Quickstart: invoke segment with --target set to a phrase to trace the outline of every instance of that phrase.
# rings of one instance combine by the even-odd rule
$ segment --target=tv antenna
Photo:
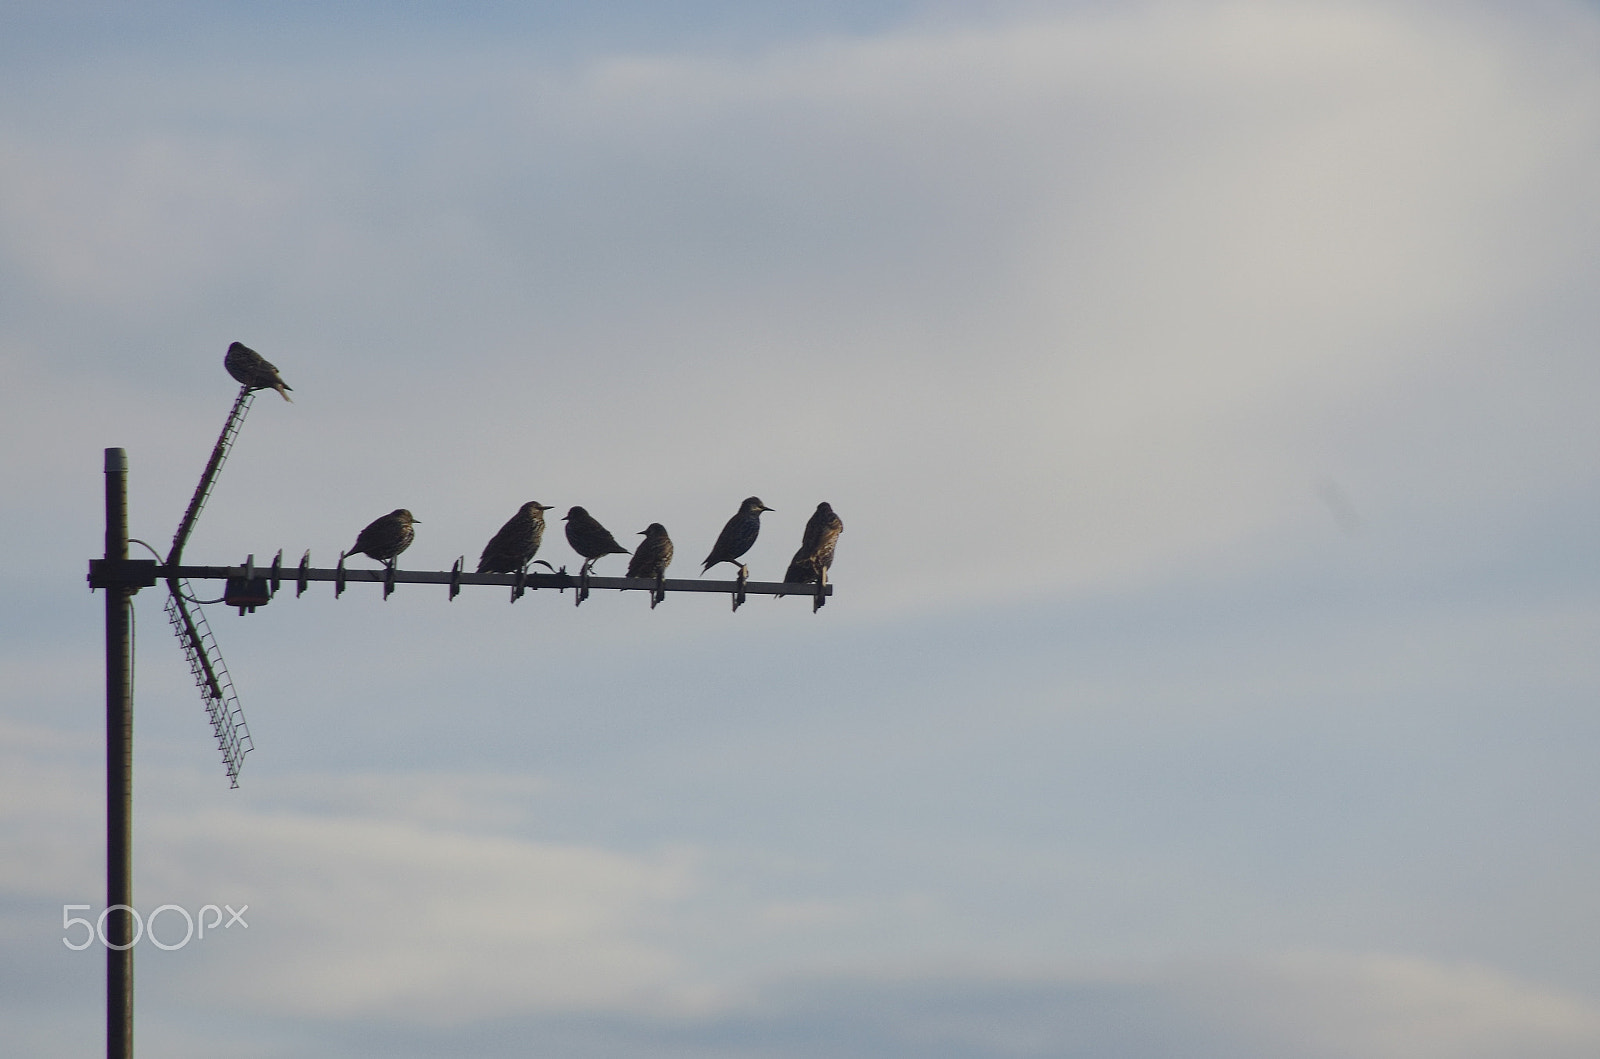
[[[807,582],[753,582],[742,563],[735,581],[591,576],[587,562],[575,576],[563,567],[550,573],[467,573],[461,556],[449,571],[399,570],[391,558],[381,570],[347,569],[343,553],[334,569],[311,568],[309,548],[292,572],[283,568],[281,548],[267,569],[258,568],[252,554],[239,566],[184,566],[184,548],[259,389],[273,383],[243,383],[163,562],[152,546],[128,536],[126,452],[122,447],[105,449],[105,558],[89,560],[90,589],[104,589],[106,606],[107,903],[102,915],[107,951],[107,1059],[131,1059],[133,1052],[133,946],[137,938],[131,888],[132,792],[132,596],[164,579],[169,591],[165,609],[203,699],[231,787],[237,789],[244,756],[253,750],[253,742],[232,682],[201,607],[218,601],[248,613],[272,600],[288,575],[294,579],[298,598],[313,581],[332,581],[337,599],[351,582],[382,583],[384,600],[405,583],[445,585],[452,601],[466,584],[508,587],[513,604],[531,589],[574,590],[574,605],[581,605],[593,589],[646,591],[653,609],[669,593],[727,593],[736,612],[750,594],[812,596],[814,612],[834,593],[822,561],[812,567]],[[195,598],[191,582],[224,581],[223,596],[212,601]],[[129,559],[129,543],[138,543],[158,558]],[[806,573],[797,560],[790,568]]]
[[[164,609],[179,641],[205,705],[231,787],[236,789],[244,757],[253,747],[249,729],[229,675],[211,630],[186,578],[171,573],[166,579],[169,592]],[[247,384],[242,386],[177,530],[165,564],[170,571],[179,566],[183,550],[253,402],[256,392]],[[187,604],[198,604],[192,612]]]

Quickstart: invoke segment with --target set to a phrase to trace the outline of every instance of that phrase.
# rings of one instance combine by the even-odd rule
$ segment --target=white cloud
[[[230,939],[236,950],[248,943],[266,951],[256,960],[232,963],[238,972],[223,988],[233,1002],[262,1003],[272,1012],[347,1017],[382,1013],[431,1023],[534,1010],[673,1007],[691,999],[678,984],[679,970],[671,953],[647,940],[652,919],[665,915],[691,884],[689,865],[680,857],[637,858],[593,849],[441,831],[408,823],[239,815],[217,811],[158,822],[148,829],[147,893],[181,885],[195,894],[208,887],[252,904],[251,938]]]
[[[527,840],[508,833],[505,803],[527,790],[527,781],[444,776],[301,778],[287,798],[305,800],[308,785],[321,811],[274,810],[270,807],[234,808],[171,804],[173,774],[147,764],[137,804],[135,904],[146,916],[160,904],[175,903],[197,916],[203,904],[250,906],[244,922],[169,954],[143,948],[164,980],[174,975],[189,996],[271,1017],[363,1018],[381,1014],[431,1024],[546,1010],[668,1011],[703,1006],[713,995],[685,977],[679,956],[658,939],[676,908],[698,889],[694,859],[686,850],[636,856],[570,843]],[[98,844],[101,782],[96,770],[79,761],[71,738],[12,724],[4,732],[0,825],[10,855],[0,863],[0,893],[4,898],[100,904]],[[219,782],[210,774],[191,794],[217,805]],[[172,943],[175,918],[161,927]],[[461,817],[469,796],[477,810]]]

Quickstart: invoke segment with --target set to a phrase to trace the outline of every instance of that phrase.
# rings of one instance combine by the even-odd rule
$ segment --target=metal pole
[[[106,586],[106,693],[107,907],[127,906],[122,912],[105,914],[107,951],[107,1059],[131,1059],[133,1052],[133,935],[134,914],[131,910],[132,770],[131,590],[119,583]],[[128,560],[127,462],[124,448],[105,449],[106,499],[106,560],[108,565]]]

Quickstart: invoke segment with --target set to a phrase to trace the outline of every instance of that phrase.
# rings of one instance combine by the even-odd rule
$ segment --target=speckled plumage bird
[[[573,506],[564,518],[567,523],[565,533],[570,546],[586,560],[583,569],[588,570],[600,558],[609,554],[629,554],[629,550],[621,546],[610,533],[581,506]]]
[[[386,564],[392,564],[398,555],[409,547],[414,537],[413,524],[418,522],[407,509],[397,509],[372,522],[361,531],[355,543],[346,555],[364,554]]]
[[[477,573],[518,573],[526,568],[539,549],[545,527],[543,513],[551,507],[531,500],[521,506],[515,515],[502,526],[485,547],[477,567]]]
[[[837,540],[843,528],[842,521],[827,502],[822,502],[808,521],[803,533],[802,544],[795,554],[784,576],[784,583],[794,584],[826,583],[828,570],[832,563]]]
[[[674,548],[666,530],[660,523],[653,523],[641,534],[645,537],[630,560],[626,576],[630,578],[659,578],[672,561]]]
[[[738,561],[754,544],[759,534],[761,513],[772,510],[764,505],[758,497],[750,496],[743,501],[739,510],[725,525],[703,565],[702,575],[712,567],[722,562],[730,562],[743,567]]]
[[[277,390],[286,401],[291,401],[287,393],[291,389],[281,378],[277,368],[255,351],[235,340],[229,347],[225,355],[225,367],[233,378],[253,390],[270,388]]]

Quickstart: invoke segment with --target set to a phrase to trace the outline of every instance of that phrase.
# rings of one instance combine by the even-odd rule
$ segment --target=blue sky
[[[166,1055],[525,1054],[635,1056],[1590,1056],[1600,1044],[1596,808],[1600,339],[1600,18],[1590,4],[1199,3],[435,6],[16,5],[0,17],[0,278],[5,572],[0,609],[0,1031],[44,1057],[99,1049],[102,958],[61,946],[61,905],[102,901],[101,605],[81,581],[101,538],[101,449],[129,449],[133,534],[165,547],[235,390],[219,362],[236,338],[280,365],[296,403],[260,397],[187,554],[211,563],[284,552],[330,564],[373,516],[403,505],[423,520],[406,565],[438,569],[475,552],[522,501],[586,506],[621,536],[663,521],[686,577],[744,495],[775,507],[750,558],[755,577],[777,576],[819,499],[844,517],[831,605],[756,599],[734,615],[719,598],[563,597],[317,591],[212,620],[257,741],[232,792],[153,591],[138,596],[136,906],[249,903],[251,925],[172,952],[138,950],[139,1047]]]

